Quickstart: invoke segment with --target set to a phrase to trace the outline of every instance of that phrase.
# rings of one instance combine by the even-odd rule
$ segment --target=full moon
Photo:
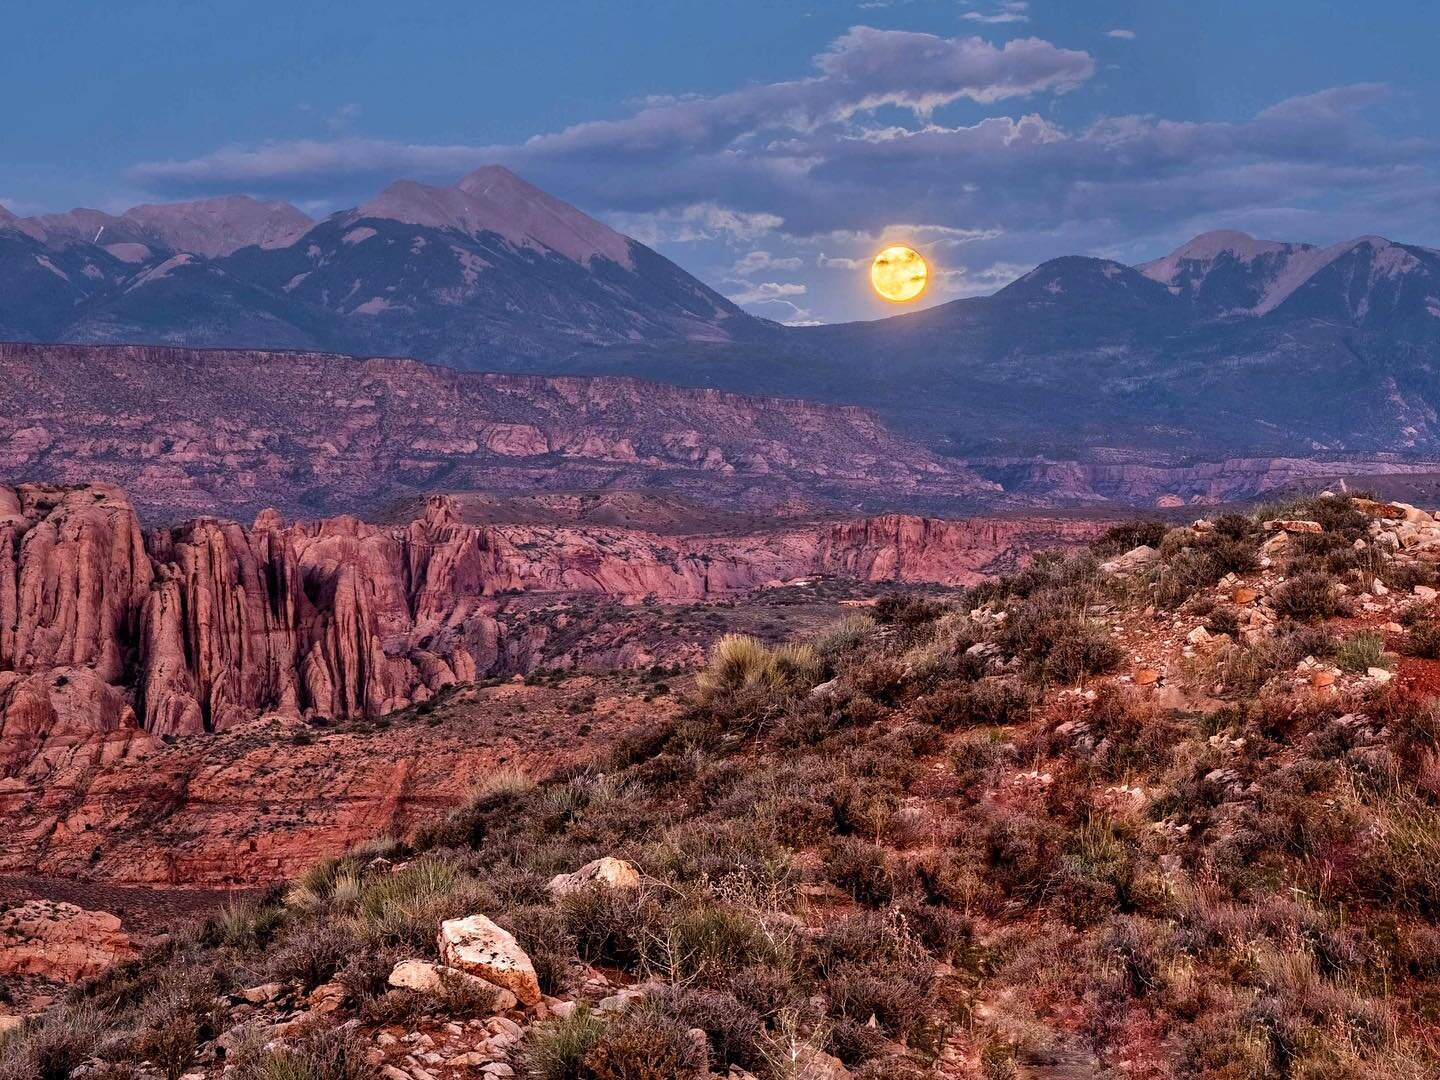
[[[887,247],[875,257],[870,270],[871,283],[878,294],[885,300],[895,303],[907,303],[916,299],[925,291],[928,281],[929,269],[923,257],[912,248],[902,245]]]

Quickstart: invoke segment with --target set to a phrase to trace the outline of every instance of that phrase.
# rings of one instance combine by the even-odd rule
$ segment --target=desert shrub
[[[377,1069],[366,1061],[367,1044],[351,1032],[343,1029],[311,1032],[284,1044],[271,1046],[245,1056],[235,1071],[236,1080],[375,1080],[379,1075]]]
[[[104,1037],[112,1032],[112,1019],[106,1014],[84,1005],[53,1010],[26,1024],[21,1030],[0,1039],[0,1080],[68,1080],[71,1072],[91,1056]]]
[[[1158,521],[1130,521],[1113,525],[1091,542],[1090,548],[1098,557],[1105,558],[1124,553],[1142,545],[1158,549],[1170,527],[1166,523]]]
[[[1440,569],[1431,563],[1396,559],[1383,559],[1379,565],[1378,575],[1383,583],[1392,589],[1404,593],[1411,593],[1416,585],[1434,587],[1440,584]]]
[[[256,900],[229,900],[214,914],[207,919],[200,931],[200,939],[204,944],[235,947],[266,946],[286,922],[286,913],[283,907],[266,899]]]
[[[883,963],[872,960],[856,960],[839,964],[827,972],[825,987],[832,1014],[863,1026],[874,1016],[884,1032],[903,1039],[922,1020],[926,1011],[926,993],[931,981],[922,964]]]
[[[743,1002],[731,990],[695,990],[673,987],[659,991],[648,1004],[686,1029],[698,1029],[705,1032],[710,1046],[712,1064],[717,1067],[736,1066],[753,1072],[765,1069],[765,1027],[760,1013]]]
[[[366,883],[356,908],[355,923],[360,937],[375,945],[406,946],[427,956],[434,954],[436,928],[444,921],[465,916],[492,906],[491,898],[476,880],[464,877],[454,862],[427,855],[392,874]]]
[[[934,621],[946,610],[942,605],[925,598],[901,593],[889,593],[879,598],[873,609],[874,619],[882,625],[897,627],[903,631],[913,631]]]
[[[169,973],[165,985],[145,1001],[137,1018],[139,1027],[132,1042],[132,1050],[139,1057],[150,1061],[169,1080],[179,1080],[194,1060],[198,1045],[217,1036],[228,1021],[227,1013],[218,1002],[214,983],[202,972],[181,968]]]
[[[646,942],[662,930],[663,912],[658,903],[643,889],[584,889],[563,897],[559,906],[565,928],[579,956],[588,963],[601,963],[629,969],[640,963]]]
[[[1420,618],[1410,623],[1402,648],[1407,655],[1425,659],[1440,659],[1440,621],[1429,618]]]
[[[605,1022],[582,1003],[570,1017],[536,1023],[527,1030],[522,1053],[527,1075],[535,1080],[588,1080],[586,1057],[605,1030]]]
[[[1217,528],[1207,531],[1175,530],[1168,534],[1162,547],[1162,565],[1157,584],[1156,601],[1164,607],[1173,607],[1191,598],[1198,591],[1213,585],[1230,573],[1245,574],[1257,569],[1259,563],[1258,548],[1254,534],[1237,528]]]
[[[1123,658],[1123,651],[1111,640],[1107,628],[1086,618],[1081,609],[1052,592],[1043,593],[1009,609],[1009,617],[996,634],[996,641],[1005,651],[1018,657],[1027,664],[1027,676],[1034,682],[1073,682],[1087,675],[1104,673],[1116,667]]]
[[[1010,760],[1015,750],[997,731],[992,729],[968,732],[952,745],[950,759],[958,784],[967,788],[992,781],[1000,767]]]
[[[1358,673],[1364,673],[1370,668],[1389,668],[1393,666],[1392,658],[1385,652],[1383,638],[1378,634],[1368,631],[1361,631],[1350,635],[1341,641],[1335,653],[1336,662],[1343,670]]]
[[[1122,837],[1113,822],[1092,818],[1069,836],[1046,891],[1046,898],[1071,925],[1082,927],[1098,922],[1114,912],[1133,910],[1138,900],[1133,839]]]
[[[1305,622],[1334,617],[1348,612],[1349,606],[1336,589],[1334,580],[1326,574],[1310,572],[1297,575],[1289,579],[1275,591],[1274,598],[1275,611],[1283,617]]]
[[[349,923],[312,921],[292,927],[270,953],[267,965],[268,972],[277,979],[298,981],[308,991],[332,979],[351,958],[365,947]]]
[[[656,1011],[643,1007],[635,1008],[605,1026],[584,1056],[585,1077],[595,1080],[684,1080],[705,1075],[708,1065],[704,1049],[691,1039],[686,1028]]]
[[[1417,799],[1397,799],[1387,812],[1383,832],[1373,836],[1345,875],[1344,890],[1352,898],[1413,913],[1432,920],[1440,916],[1440,812]]]
[[[1034,700],[1034,693],[1011,678],[989,678],[970,684],[959,682],[946,683],[915,703],[914,713],[918,720],[933,724],[947,731],[973,726],[1000,727],[1022,722],[1027,719]]]
[[[702,697],[712,698],[747,690],[762,690],[778,694],[796,693],[807,690],[818,682],[822,669],[819,654],[809,645],[786,644],[771,650],[755,637],[730,633],[720,640],[712,651],[709,664],[697,682]]]
[[[363,949],[349,957],[333,977],[347,992],[352,998],[362,1002],[384,995],[389,990],[388,979],[396,964],[409,957],[408,950],[389,948]]]
[[[1037,898],[1054,872],[1058,855],[1058,837],[1055,825],[1023,811],[1004,809],[996,812],[983,831],[983,850],[992,879],[1007,895],[1027,899]]]
[[[827,667],[832,668],[843,657],[855,652],[874,637],[877,629],[876,620],[867,615],[860,614],[847,616],[823,628],[812,638],[811,645]]]
[[[886,848],[851,837],[836,837],[825,847],[824,858],[827,877],[834,884],[847,891],[859,902],[874,906],[885,904],[893,897],[894,879],[889,867]]]
[[[771,963],[778,959],[777,945],[751,916],[739,910],[706,903],[695,903],[684,907],[674,915],[666,931],[664,942],[656,959],[673,977],[711,979],[720,976],[732,966],[759,963]]]
[[[542,990],[548,994],[557,994],[565,989],[570,963],[579,955],[575,936],[570,929],[570,921],[564,912],[549,904],[535,904],[510,909],[503,921],[506,927],[515,934],[517,941],[530,957]]]

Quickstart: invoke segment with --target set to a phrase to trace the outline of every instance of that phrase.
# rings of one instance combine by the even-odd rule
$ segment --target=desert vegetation
[[[773,646],[743,635],[724,638],[696,680],[670,678],[687,697],[675,720],[638,728],[611,757],[542,781],[500,771],[443,820],[322,863],[288,888],[233,906],[0,1039],[0,1078],[60,1078],[95,1057],[111,1079],[231,1066],[239,1080],[356,1080],[381,1075],[380,1035],[490,1017],[497,999],[468,982],[399,990],[387,980],[400,960],[438,960],[436,929],[443,921],[482,912],[516,937],[550,1005],[523,1016],[508,1067],[535,1080],[656,1080],[700,1076],[1019,1077],[1036,1061],[1070,1061],[1087,1076],[1432,1078],[1440,1066],[1440,709],[1433,697],[1391,674],[1399,663],[1429,663],[1440,650],[1428,599],[1370,590],[1404,578],[1366,500],[1328,497],[1184,528],[1123,525],[1082,555],[1039,557],[1026,569],[953,598],[893,597],[806,640]],[[550,880],[608,856],[639,868],[637,885],[554,891]],[[306,1004],[278,1037],[255,1024],[254,987]],[[1136,651],[1172,640],[1165,679],[1142,681]],[[1314,533],[1264,526],[1276,518],[1315,523]],[[1379,623],[1400,608],[1406,624]]]

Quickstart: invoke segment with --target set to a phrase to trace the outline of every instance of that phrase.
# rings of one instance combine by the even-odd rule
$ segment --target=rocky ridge
[[[870,414],[857,408],[671,387],[631,380],[463,374],[400,359],[359,360],[329,354],[0,344],[0,476],[68,483],[109,482],[124,487],[147,517],[173,520],[198,514],[250,515],[273,505],[294,516],[366,512],[435,488],[516,492],[644,488],[689,496],[704,504],[754,508],[800,504],[892,509],[972,506],[999,488],[962,465],[893,435]]]

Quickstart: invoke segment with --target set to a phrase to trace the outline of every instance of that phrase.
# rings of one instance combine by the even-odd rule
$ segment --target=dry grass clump
[[[741,634],[729,634],[722,638],[712,651],[709,665],[699,678],[698,687],[702,695],[713,697],[749,690],[759,690],[782,693],[804,690],[818,682],[821,671],[819,655],[813,647],[805,644],[785,644],[771,650],[755,637]]]

